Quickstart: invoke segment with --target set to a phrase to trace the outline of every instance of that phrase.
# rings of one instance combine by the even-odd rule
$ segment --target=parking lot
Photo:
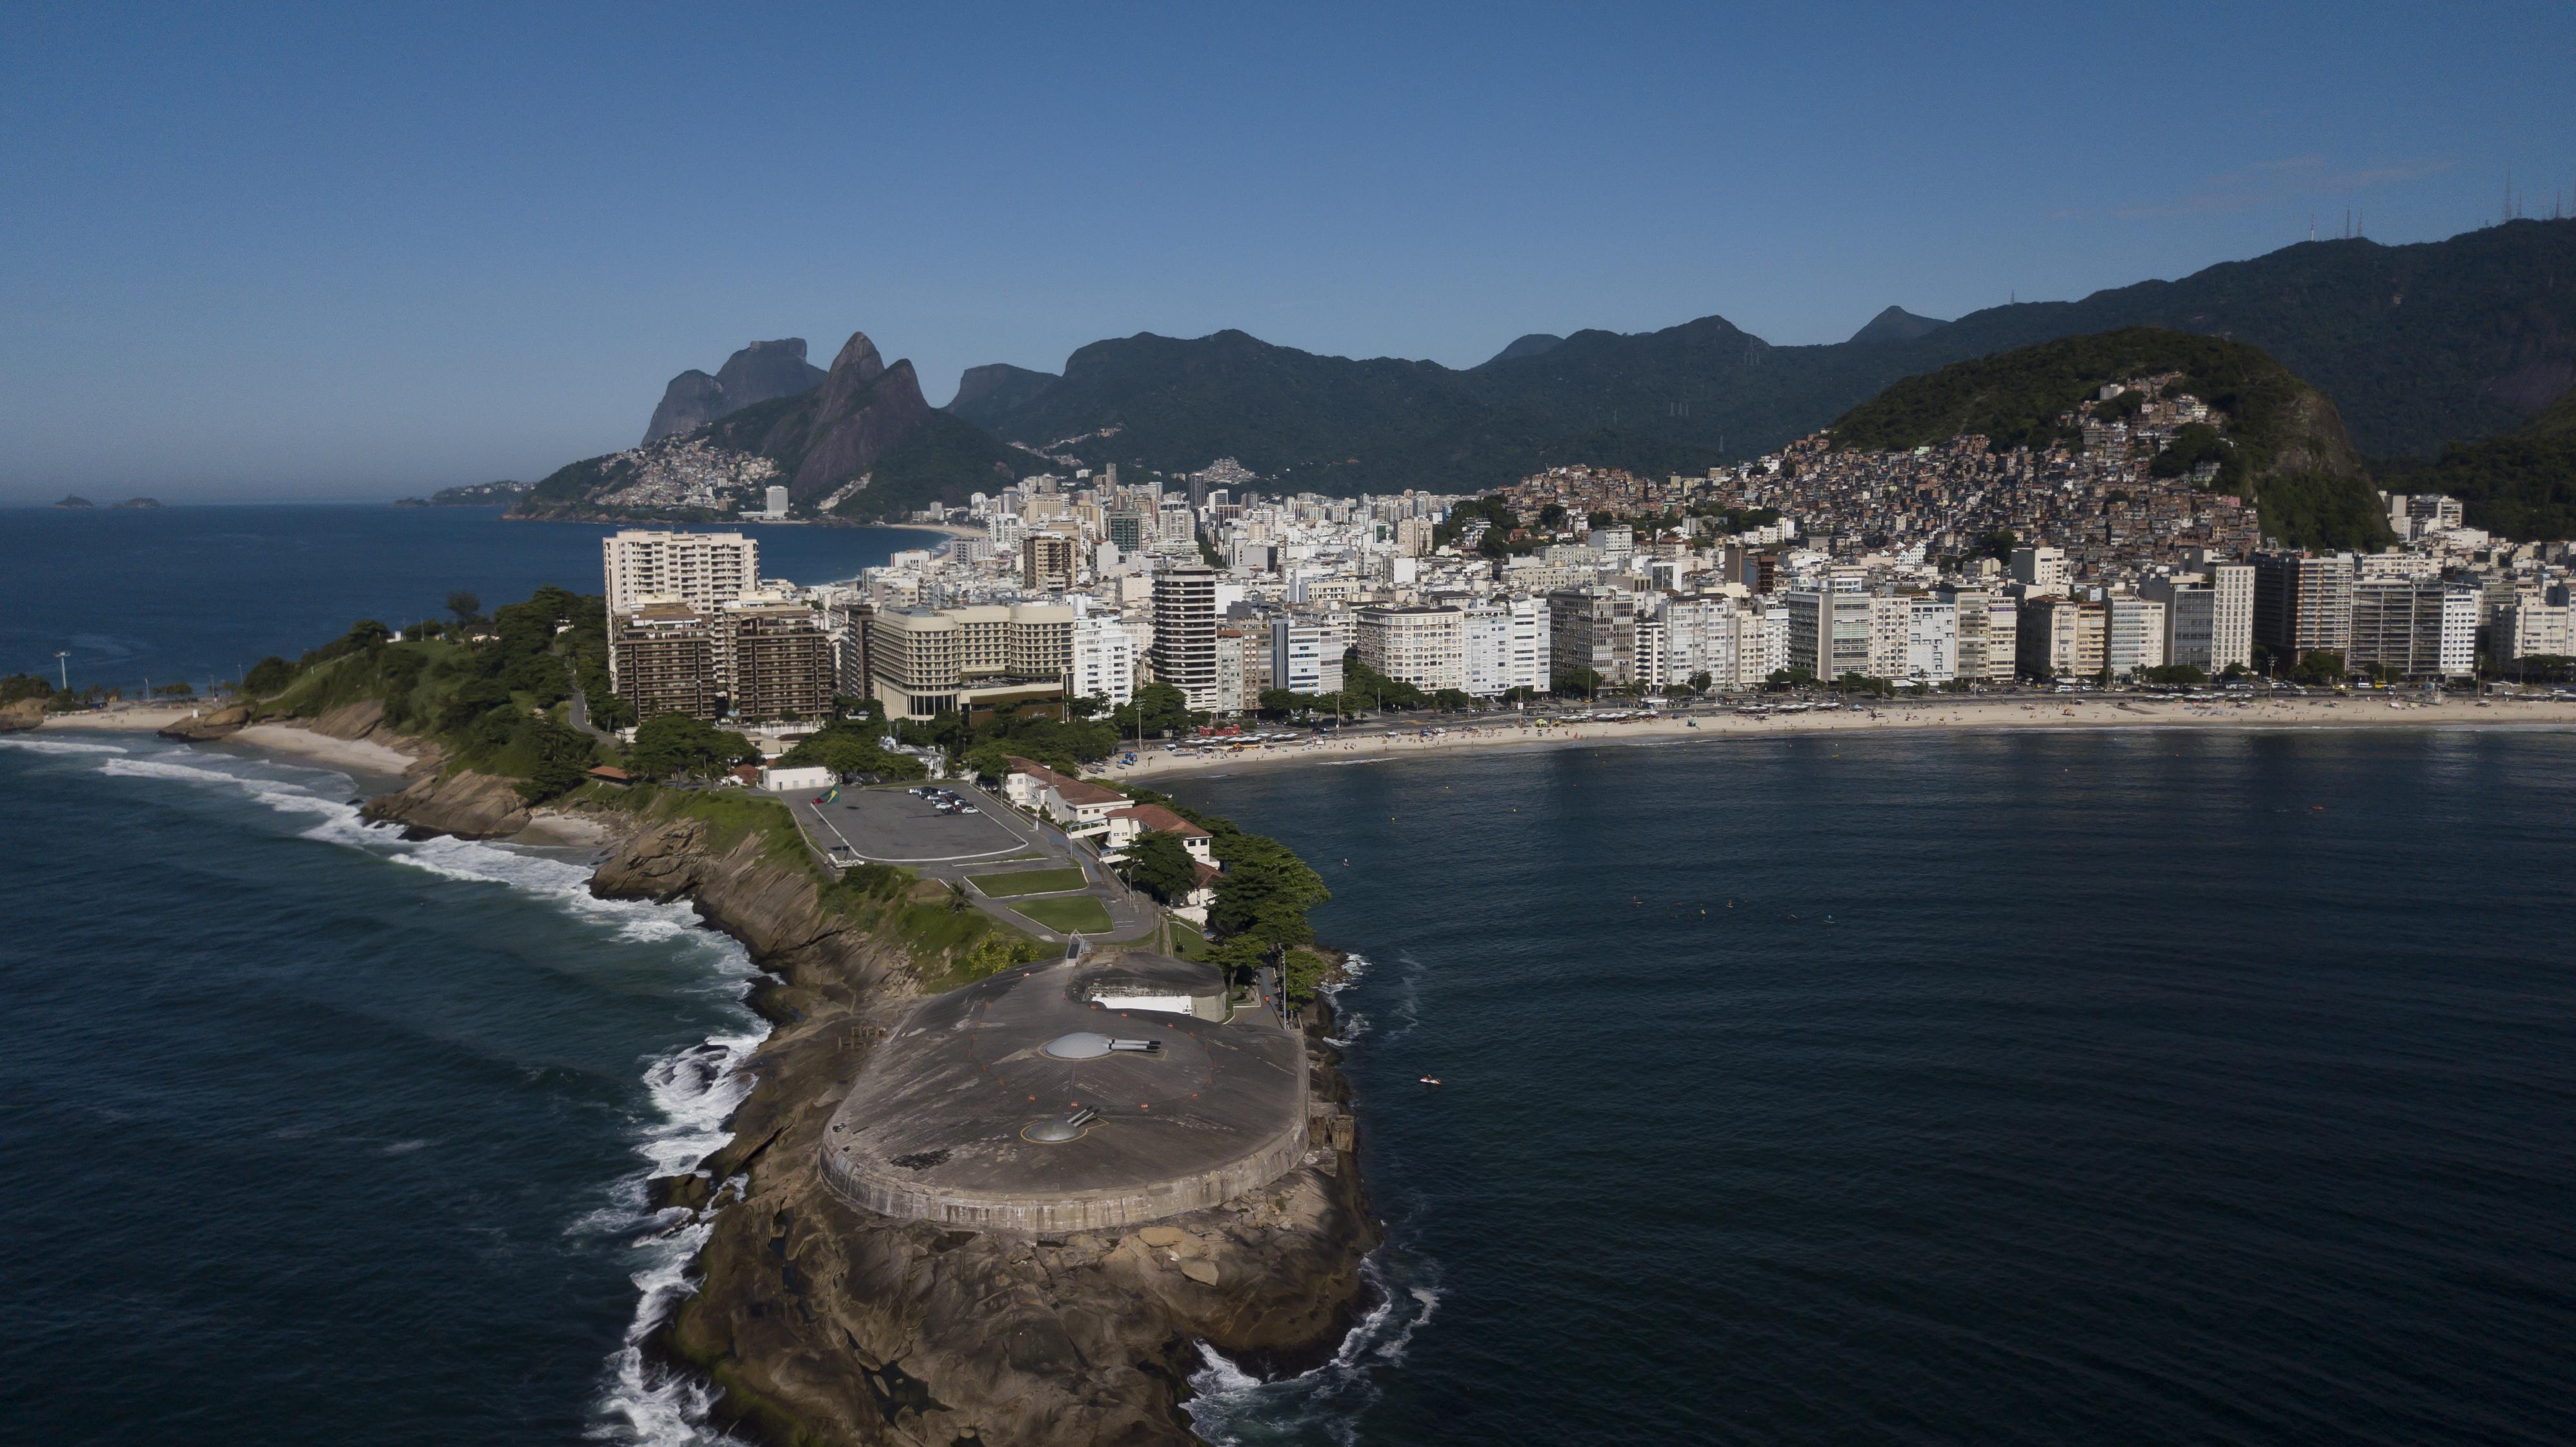
[[[965,796],[980,809],[977,813],[941,813],[931,800],[897,788],[843,788],[836,802],[816,805],[814,792],[791,796],[791,805],[815,827],[816,836],[838,857],[913,866],[963,862],[1032,851],[1028,840],[1008,823],[996,817],[989,803],[971,793]]]

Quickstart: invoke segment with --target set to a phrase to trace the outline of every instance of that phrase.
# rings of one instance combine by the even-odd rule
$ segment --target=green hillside
[[[2225,444],[2212,437],[2178,441],[2172,451],[2191,450],[2160,470],[2172,475],[2205,456],[2222,464],[2215,488],[2252,493],[2268,533],[2293,546],[2378,548],[2390,539],[2375,491],[2331,401],[2267,354],[2243,343],[2152,328],[2062,339],[1957,364],[1899,382],[1839,418],[1830,429],[1838,447],[1901,449],[1944,442],[1961,435],[1983,435],[1996,447],[2045,446],[2065,436],[2056,420],[2110,381],[2169,372],[2183,373],[2185,389],[2226,415]]]
[[[2465,522],[2509,539],[2524,541],[2576,538],[2576,388],[2572,388],[2539,417],[2515,432],[2478,442],[2452,445],[2435,464],[2389,477],[2384,485],[2391,493],[2446,493],[2462,499]]]

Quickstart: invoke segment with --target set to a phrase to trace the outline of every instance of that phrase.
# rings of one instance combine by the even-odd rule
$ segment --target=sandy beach
[[[1553,712],[1517,720],[1489,717],[1457,722],[1422,714],[1416,727],[1293,744],[1210,750],[1182,757],[1150,744],[1131,767],[1114,760],[1100,772],[1118,780],[1135,780],[1298,764],[1348,764],[1450,752],[1647,742],[1723,741],[1753,737],[1856,733],[1886,735],[1940,731],[2154,728],[2429,728],[2507,726],[2576,727],[2576,702],[2541,699],[2444,699],[2436,702],[2360,695],[2198,703],[2155,697],[1937,697],[1795,713],[1746,714],[1711,712],[1613,722],[1568,720]],[[1560,720],[1541,726],[1540,716]]]

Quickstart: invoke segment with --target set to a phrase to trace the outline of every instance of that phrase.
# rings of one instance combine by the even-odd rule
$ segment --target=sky
[[[2353,208],[2374,240],[2429,241],[2496,220],[2509,174],[2532,215],[2576,198],[2576,5],[2462,2],[2454,5],[1106,6],[141,6],[23,3],[0,8],[0,502],[149,494],[170,502],[378,498],[550,469],[637,442],[666,381],[757,338],[805,336],[819,365],[862,328],[945,403],[963,367],[1000,360],[1052,371],[1085,342],[1144,331],[1195,337],[1227,326],[1314,352],[1475,364],[1523,333],[1655,329],[1713,313],[1779,344],[1842,340],[1886,304],[1945,318],[2008,300],[2068,298],[2338,233]]]

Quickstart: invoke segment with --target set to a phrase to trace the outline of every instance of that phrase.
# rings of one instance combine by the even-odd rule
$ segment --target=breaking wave
[[[31,738],[14,736],[0,736],[0,746],[33,753],[70,755],[87,754],[125,754],[126,750],[120,746],[88,742]]]
[[[755,1083],[748,1064],[769,1027],[741,1003],[758,971],[739,942],[705,928],[687,904],[601,899],[590,894],[587,865],[503,845],[446,837],[407,841],[398,827],[368,821],[348,798],[353,782],[336,771],[255,760],[234,761],[178,751],[140,758],[117,746],[4,740],[34,751],[99,755],[99,772],[112,777],[157,780],[236,793],[280,814],[312,820],[299,837],[351,848],[442,879],[507,888],[634,943],[695,942],[707,957],[710,987],[733,996],[737,1027],[645,1062],[641,1077],[648,1105],[632,1122],[638,1169],[609,1186],[609,1204],[574,1221],[568,1234],[625,1236],[639,1263],[630,1274],[639,1300],[622,1342],[607,1362],[589,1438],[654,1447],[734,1442],[707,1421],[715,1394],[705,1382],[665,1370],[649,1358],[645,1345],[678,1304],[697,1288],[692,1265],[711,1228],[713,1213],[648,1207],[650,1180],[688,1172],[731,1139],[728,1123]],[[388,1151],[416,1150],[422,1142],[403,1141]]]
[[[1386,1247],[1365,1259],[1361,1273],[1377,1303],[1351,1328],[1331,1359],[1308,1372],[1272,1381],[1257,1379],[1202,1341],[1199,1345],[1201,1365],[1188,1379],[1194,1395],[1183,1405],[1197,1434],[1216,1447],[1250,1447],[1327,1441],[1349,1447],[1358,1441],[1358,1417],[1383,1394],[1371,1378],[1373,1367],[1401,1365],[1417,1331],[1432,1320],[1444,1294],[1435,1282],[1391,1280]]]

